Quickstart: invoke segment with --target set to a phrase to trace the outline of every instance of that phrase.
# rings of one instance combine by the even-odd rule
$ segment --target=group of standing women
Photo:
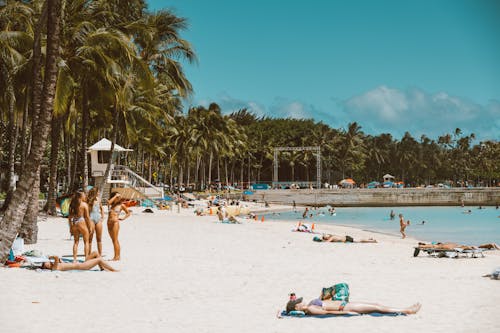
[[[76,192],[72,197],[69,209],[69,213],[68,217],[70,232],[74,238],[73,251],[73,260],[77,262],[77,255],[80,236],[83,238],[85,259],[90,256],[94,233],[96,237],[98,254],[102,257],[102,235],[104,214],[101,202],[98,188],[94,187],[87,194],[84,192]],[[113,193],[108,201],[108,217],[107,222],[108,232],[113,243],[114,253],[113,261],[120,260],[120,246],[118,238],[120,223],[132,214],[124,204],[124,200],[119,193]],[[122,211],[126,214],[121,217],[120,215]]]

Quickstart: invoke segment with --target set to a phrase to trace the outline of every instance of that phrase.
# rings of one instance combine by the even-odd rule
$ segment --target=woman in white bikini
[[[80,235],[82,235],[84,242],[84,250],[85,258],[87,258],[90,253],[89,239],[89,235],[92,230],[93,233],[93,225],[90,220],[89,213],[89,209],[87,203],[85,202],[86,198],[85,193],[81,192],[76,192],[72,197],[69,209],[68,222],[69,220],[71,234],[72,234],[74,239],[73,250],[73,259],[75,263],[77,260],[77,255]]]
[[[120,226],[120,221],[122,221],[129,217],[131,213],[128,209],[123,203],[123,199],[119,193],[115,193],[108,201],[108,206],[109,212],[107,224],[109,234],[112,240],[114,249],[114,256],[112,260],[116,261],[120,260],[120,254],[121,250],[119,242],[118,237]],[[120,217],[121,210],[127,214],[123,217]]]
[[[104,214],[103,213],[103,208],[100,199],[99,190],[96,186],[90,190],[88,194],[87,201],[89,206],[90,214],[90,218],[94,225],[95,232],[98,252],[101,257],[102,255],[102,234],[103,224],[102,222]],[[94,233],[92,231],[89,236],[89,246],[91,251]]]

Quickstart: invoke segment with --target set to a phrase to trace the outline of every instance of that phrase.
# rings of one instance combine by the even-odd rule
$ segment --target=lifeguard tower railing
[[[142,177],[127,167],[120,165],[115,165],[113,169],[108,178],[107,183],[113,186],[118,187],[131,188],[140,193],[145,197],[153,199],[158,198],[164,199],[164,193],[163,188],[157,187],[152,184]]]

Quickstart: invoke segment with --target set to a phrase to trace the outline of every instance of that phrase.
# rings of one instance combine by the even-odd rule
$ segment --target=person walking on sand
[[[403,239],[406,238],[405,230],[406,228],[410,223],[409,219],[406,223],[404,220],[404,218],[403,214],[399,214],[400,222],[400,230]]]
[[[128,209],[123,203],[123,199],[120,194],[115,192],[115,194],[108,200],[109,210],[107,225],[109,234],[113,243],[114,253],[113,261],[120,261],[120,255],[121,251],[120,244],[118,238],[119,231],[120,227],[120,221],[122,221],[129,217],[131,213]],[[120,217],[120,214],[123,210],[126,214],[124,217]]]
[[[80,235],[82,235],[84,242],[84,249],[85,259],[90,254],[89,237],[90,232],[93,232],[93,225],[90,220],[89,213],[89,209],[87,203],[85,202],[86,196],[84,192],[76,192],[72,197],[70,204],[69,211],[68,220],[70,227],[70,231],[73,236],[74,240],[73,249],[73,259],[75,263],[77,260],[77,255]]]
[[[100,192],[98,188],[94,186],[89,192],[87,198],[88,203],[90,212],[90,218],[94,225],[94,229],[96,237],[97,247],[98,252],[101,257],[102,255],[102,233],[103,225],[102,221],[104,216],[103,209],[100,198]],[[89,236],[89,251],[92,252],[92,244],[93,240],[94,232],[92,231]]]

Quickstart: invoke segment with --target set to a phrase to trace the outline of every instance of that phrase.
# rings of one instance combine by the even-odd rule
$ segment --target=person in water
[[[395,216],[395,212],[392,210],[391,209],[390,216],[390,220],[394,220]]]
[[[363,239],[356,241],[352,237],[347,235],[345,236],[339,236],[331,234],[323,234],[322,237],[322,241],[325,242],[341,242],[348,243],[346,242],[355,243],[377,243],[377,240],[376,240],[372,238],[367,239]]]
[[[405,238],[406,238],[405,230],[406,228],[410,223],[409,219],[406,223],[404,220],[404,218],[403,214],[399,214],[400,224],[400,232],[402,235],[403,240]]]
[[[68,221],[70,226],[70,231],[73,236],[74,240],[73,249],[73,256],[74,262],[76,262],[80,235],[83,237],[84,245],[84,252],[86,259],[90,253],[89,238],[90,233],[93,232],[93,225],[90,219],[89,212],[89,208],[86,202],[86,196],[84,192],[75,192],[72,197],[69,209]]]
[[[94,225],[94,230],[90,232],[89,239],[89,251],[91,251],[94,233],[95,233],[96,237],[97,247],[98,252],[102,257],[102,235],[103,225],[102,221],[104,216],[103,209],[100,198],[100,193],[98,188],[94,186],[89,192],[87,197],[87,201],[89,206],[90,215],[90,219]]]
[[[42,264],[41,269],[46,269],[62,271],[77,270],[90,270],[96,266],[99,266],[100,270],[115,272],[118,271],[105,262],[97,252],[92,252],[88,257],[85,262],[81,263],[80,262],[68,263],[62,262],[58,256],[52,256],[48,258],[53,261],[46,262]]]
[[[371,313],[375,312],[382,313],[397,314],[401,313],[406,314],[416,314],[421,308],[421,303],[416,303],[408,307],[402,308],[385,306],[377,303],[357,302],[334,300],[322,300],[318,298],[314,299],[308,303],[304,302],[302,297],[298,298],[290,299],[286,305],[286,310],[287,314],[293,311],[302,311],[307,315],[316,315],[335,314],[340,315],[347,314],[354,315]]]
[[[114,253],[113,261],[117,261],[120,260],[121,250],[120,244],[118,238],[119,231],[120,227],[120,222],[128,218],[131,214],[127,207],[123,204],[124,200],[119,193],[115,193],[108,201],[109,207],[109,212],[107,224],[108,228],[108,232],[110,236],[113,243]],[[124,217],[120,217],[122,210],[126,214]]]

